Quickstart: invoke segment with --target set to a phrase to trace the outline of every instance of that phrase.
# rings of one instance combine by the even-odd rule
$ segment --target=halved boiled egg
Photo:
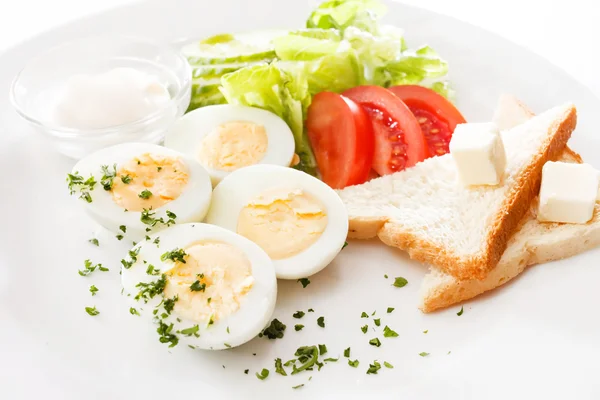
[[[80,160],[74,167],[69,179],[73,188],[81,191],[87,213],[100,224],[110,231],[138,240],[149,233],[157,231],[176,223],[201,221],[207,213],[211,198],[212,188],[209,176],[205,169],[194,160],[176,151],[158,145],[143,143],[125,143],[102,149]],[[84,182],[95,182],[88,185]]]
[[[289,168],[271,165],[257,165],[235,171],[225,178],[214,190],[212,203],[205,222],[224,227],[245,237],[258,244],[273,259],[278,279],[297,279],[307,277],[320,271],[330,263],[343,247],[348,231],[348,218],[346,208],[335,191],[321,181],[305,173]]]
[[[277,292],[276,276],[272,261],[260,247],[246,238],[219,227],[201,223],[188,223],[174,226],[152,236],[151,240],[140,243],[130,251],[130,259],[124,260],[121,273],[124,290],[135,302],[134,312],[154,319],[161,342],[173,345],[182,342],[196,348],[216,350],[238,346],[254,338],[268,323],[273,314]]]
[[[295,147],[293,135],[287,124],[276,115],[268,111],[246,106],[225,104],[205,107],[191,111],[178,120],[165,137],[165,146],[181,152],[195,159],[207,169],[214,186],[230,173],[240,168],[256,164],[269,164],[289,166],[293,160]]]

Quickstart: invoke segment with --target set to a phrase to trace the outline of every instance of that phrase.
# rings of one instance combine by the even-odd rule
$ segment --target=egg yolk
[[[154,154],[143,154],[127,162],[118,170],[111,189],[113,201],[124,209],[131,211],[141,211],[145,209],[156,209],[176,199],[180,196],[188,182],[189,177],[187,166],[181,158]]]
[[[175,266],[166,273],[167,279],[164,295],[169,298],[179,296],[174,308],[177,314],[185,318],[201,323],[215,322],[236,312],[239,308],[242,300],[252,287],[254,283],[251,264],[245,253],[236,247],[226,243],[214,241],[203,241],[194,243],[183,249],[186,253],[185,263],[177,262]]]
[[[268,138],[264,126],[246,121],[234,121],[219,125],[214,131],[209,134],[201,141],[198,153],[198,159],[200,163],[206,167],[218,170],[227,171],[232,171],[247,166],[257,164],[264,156],[267,150],[268,144]]]
[[[237,233],[249,239],[259,245],[274,260],[289,258],[303,251],[317,241],[326,228],[328,220],[323,204],[311,195],[299,189],[276,188],[265,192],[249,202],[240,212],[237,225]]]

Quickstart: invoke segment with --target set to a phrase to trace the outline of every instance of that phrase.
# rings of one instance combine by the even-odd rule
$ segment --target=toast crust
[[[417,235],[404,230],[384,215],[350,218],[349,238],[366,239],[378,236],[381,241],[388,245],[407,251],[411,258],[421,262],[431,264],[460,280],[483,279],[499,262],[511,236],[516,230],[529,209],[531,203],[539,191],[542,167],[548,161],[558,158],[565,148],[577,121],[576,107],[572,106],[565,109],[565,113],[549,129],[555,133],[549,136],[543,146],[544,151],[534,156],[522,174],[517,177],[516,184],[503,203],[504,212],[496,216],[485,239],[485,252],[468,257],[456,254],[452,250],[422,238]]]

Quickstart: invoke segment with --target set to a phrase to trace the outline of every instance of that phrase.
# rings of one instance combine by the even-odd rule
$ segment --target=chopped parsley
[[[293,368],[292,375],[294,375],[305,370],[311,370],[315,365],[319,366],[318,360],[319,354],[319,349],[315,346],[302,346],[297,349],[294,355],[298,358],[298,362],[303,365],[297,367],[294,363]]]
[[[392,286],[400,288],[405,286],[408,282],[405,278],[401,277],[396,277],[394,282]]]
[[[386,368],[393,369],[394,367],[394,366],[386,361],[384,361],[384,365]]]
[[[386,274],[384,274],[384,278],[387,279],[388,279],[388,275]]]
[[[144,224],[149,226],[146,231],[152,230],[150,228],[154,227],[159,223],[166,225],[168,227],[176,223],[175,219],[177,218],[176,214],[168,210],[166,212],[168,219],[166,223],[162,217],[158,218],[155,217],[155,212],[151,212],[151,209],[143,209],[141,214],[140,221]]]
[[[104,190],[109,191],[112,189],[113,183],[113,179],[115,178],[116,174],[116,164],[114,164],[112,168],[112,171],[110,170],[108,165],[102,165],[101,168],[103,175],[100,182],[104,189]]]
[[[97,238],[91,238],[93,239],[89,239],[88,242],[96,246],[99,246],[99,242]]]
[[[160,343],[165,343],[163,344],[169,343],[169,349],[177,345],[179,341],[178,337],[175,334],[171,333],[173,329],[173,323],[169,324],[170,325],[165,324],[162,320],[158,320],[159,325],[157,329],[157,333],[159,334],[159,339]]]
[[[96,309],[95,305],[94,307],[85,307],[85,311],[91,316],[97,316],[100,312]]]
[[[146,273],[147,275],[156,276],[160,274],[160,270],[156,268],[151,264],[148,264],[148,266],[146,270]]]
[[[140,249],[141,248],[136,248],[138,249],[130,250],[128,253],[130,260],[126,261],[128,260],[123,259],[122,258],[121,263],[125,269],[129,269],[137,260],[137,257],[139,253]]]
[[[273,319],[268,327],[263,330],[258,336],[261,337],[265,336],[269,339],[279,339],[283,338],[285,329],[286,329],[286,325],[281,322],[277,319]]]
[[[95,285],[91,285],[89,288],[89,290],[92,295],[93,296],[97,295],[96,294],[99,290]]]
[[[322,344],[319,344],[318,346],[320,355],[323,355],[327,353],[327,349],[326,345]]]
[[[379,362],[375,360],[372,365],[371,363],[366,373],[369,374],[377,374],[379,369],[381,369],[381,366]]]
[[[102,264],[98,264],[98,270],[103,272],[107,272],[110,270],[107,267],[103,267]]]
[[[388,314],[393,312],[393,311],[396,309],[392,307],[388,307],[387,310],[387,312]]]
[[[374,338],[369,341],[369,344],[376,347],[380,347],[381,345],[381,343],[379,339],[378,338]]]
[[[160,166],[157,167],[157,172],[160,172],[162,169],[162,167]]]
[[[116,239],[120,241],[124,238],[124,236],[120,234],[118,234],[117,236],[116,234]]]
[[[84,262],[84,269],[78,271],[79,275],[84,277],[89,275],[96,270],[96,268],[102,267],[101,266],[101,264],[98,264],[94,265],[91,260],[87,259]]]
[[[317,325],[321,327],[322,328],[326,327],[325,326],[324,317],[322,316],[317,319]]]
[[[381,323],[380,319],[378,318],[379,319],[375,319],[373,320],[375,325],[379,327]]]
[[[92,198],[89,192],[82,192],[80,196],[80,198],[85,200],[88,203],[92,203]]]
[[[127,174],[128,175],[121,175],[121,181],[125,184],[129,184],[132,180],[131,176]]]
[[[374,316],[376,314],[376,310],[372,312],[374,313],[371,314],[371,316]]]
[[[315,311],[311,308],[310,308],[306,311],[309,312],[313,312]]]
[[[338,358],[327,358],[322,361],[326,362],[337,362],[339,360],[339,356]]]
[[[229,325],[226,329],[227,334],[230,334],[230,330]]]
[[[422,357],[425,357],[429,355],[431,353],[424,352],[422,352],[418,354]]]
[[[457,316],[461,316],[463,313],[464,309],[462,306],[459,312],[457,312]]]
[[[179,333],[185,336],[189,337],[193,336],[197,337],[201,336],[198,333],[199,329],[199,325],[195,325],[191,327],[181,330]]]
[[[144,199],[148,199],[153,195],[153,193],[146,189],[144,190],[138,194],[138,197]]]
[[[258,379],[262,380],[266,379],[269,375],[269,370],[264,368],[263,368],[261,372],[259,374],[258,372],[255,374]]]
[[[307,278],[302,278],[297,280],[298,283],[299,281],[302,285],[304,289],[305,288],[310,284],[310,280]]]
[[[293,317],[299,319],[301,318],[306,314],[302,311],[297,311],[297,312],[293,314]]]
[[[143,282],[139,282],[136,286],[136,288],[140,288],[140,292],[133,298],[136,300],[143,299],[145,303],[150,299],[163,292],[167,282],[166,279],[166,275],[162,274],[160,278],[156,281],[148,283]]]
[[[342,250],[346,247],[348,246],[348,242],[346,241],[342,247]]]
[[[119,227],[119,231],[120,229],[123,233],[127,233],[126,232],[127,229],[125,225],[120,225]]]
[[[359,361],[358,359],[353,361],[352,360],[348,360],[348,365],[354,368],[357,368],[359,365]]]
[[[161,255],[160,259],[162,260],[160,261],[165,261],[169,260],[173,262],[179,261],[180,262],[185,264],[186,263],[185,258],[187,255],[183,249],[174,249],[172,250],[167,252]]]
[[[423,334],[427,334],[428,332],[428,330],[424,330],[423,333]]]
[[[293,386],[292,389],[298,389],[303,387],[305,385],[303,384],[298,384],[300,385]]]
[[[197,280],[191,285],[190,286],[190,291],[194,292],[195,291],[200,291],[204,292],[206,288],[206,283],[201,283],[199,282],[201,281]]]
[[[350,353],[351,349],[350,347],[346,349],[345,348],[343,355],[344,353],[344,357],[348,358],[350,357]]]
[[[178,296],[176,295],[172,298],[167,298],[162,301],[162,304],[165,311],[168,315],[170,315],[174,308],[175,304],[178,300]]]
[[[287,373],[283,367],[281,358],[276,358],[275,361],[275,372],[283,376],[287,376]]]
[[[369,316],[366,312],[362,312],[361,317],[362,318],[369,318]]]
[[[153,242],[153,243],[157,245],[158,248],[160,241],[160,237],[156,237]]]
[[[365,334],[366,334],[368,329],[368,325],[365,325],[361,327],[361,331]]]
[[[304,327],[304,325],[300,324],[296,324],[294,327],[295,331],[301,331]]]
[[[244,371],[244,375],[245,373],[246,375],[249,373],[249,369],[245,369]]]
[[[131,315],[135,315],[140,316],[140,315],[136,308],[130,307],[129,311]]]
[[[383,334],[385,338],[393,337],[397,337],[399,336],[398,333],[393,330],[386,325],[384,328]]]
[[[66,179],[71,196],[78,190],[80,193],[80,198],[84,199],[86,202],[91,203],[92,199],[89,191],[93,190],[96,183],[95,178],[91,176],[86,180],[76,172],[73,174],[67,174],[67,179]]]

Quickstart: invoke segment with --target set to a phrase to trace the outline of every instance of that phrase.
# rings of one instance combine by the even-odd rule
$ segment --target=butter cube
[[[506,156],[503,143],[497,126],[493,123],[467,123],[457,125],[452,137],[449,148],[458,170],[458,174],[461,181],[465,186],[476,185],[497,185],[501,183],[506,167]]]
[[[583,164],[556,162],[548,162],[543,166],[538,215],[538,220],[567,223],[586,223],[592,218],[598,192],[599,178],[598,173],[590,164]]]

